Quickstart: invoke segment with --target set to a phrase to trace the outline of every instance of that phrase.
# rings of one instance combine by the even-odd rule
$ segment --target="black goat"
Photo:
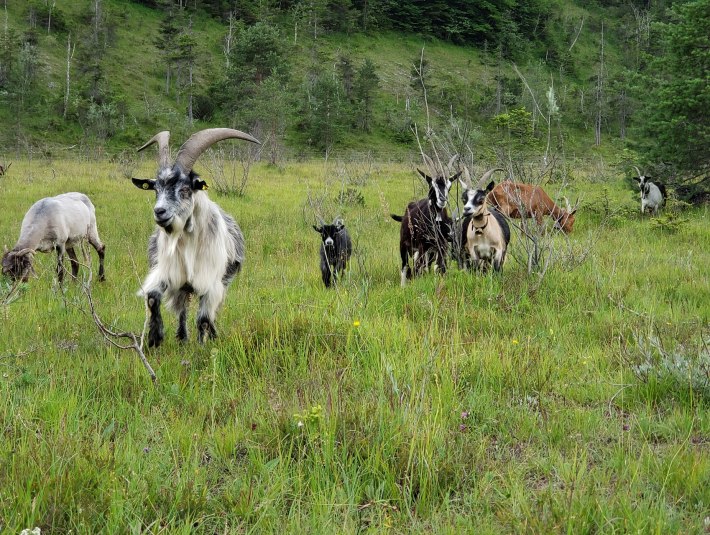
[[[322,241],[320,249],[320,265],[323,282],[327,288],[337,281],[338,277],[346,268],[350,257],[352,253],[352,246],[351,239],[341,219],[336,219],[333,224],[327,225],[323,225],[319,227],[314,225],[313,229],[321,235]]]
[[[457,173],[449,178],[442,176],[433,178],[418,169],[419,173],[424,177],[429,185],[428,197],[417,201],[410,202],[405,210],[404,216],[390,214],[394,220],[401,222],[400,237],[400,253],[402,262],[401,275],[401,285],[406,286],[406,280],[412,278],[412,270],[409,265],[409,255],[413,258],[415,276],[419,275],[432,265],[432,256],[435,257],[434,266],[440,273],[445,273],[448,245],[452,238],[452,221],[447,212],[448,194],[453,182],[459,178],[461,172]]]

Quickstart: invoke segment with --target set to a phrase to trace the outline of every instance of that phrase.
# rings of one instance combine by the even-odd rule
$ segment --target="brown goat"
[[[560,229],[567,233],[572,231],[575,219],[576,207],[572,209],[567,203],[567,210],[559,208],[540,186],[505,181],[498,184],[488,195],[489,202],[505,215],[511,218],[521,218],[525,215],[534,217],[537,223],[541,226],[543,216],[548,215],[554,220],[556,228]]]

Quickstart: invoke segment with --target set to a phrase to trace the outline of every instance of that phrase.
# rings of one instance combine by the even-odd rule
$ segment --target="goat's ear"
[[[313,229],[320,234],[321,232],[322,234],[322,227],[319,227],[315,225],[312,225]]]
[[[341,218],[337,218],[334,222],[335,227],[336,225],[337,230],[342,230],[344,227],[344,223]]]
[[[422,177],[423,177],[430,185],[433,179],[429,176],[419,169],[417,169],[417,170]]]
[[[192,182],[192,189],[193,191],[204,190],[208,190],[208,186],[206,182],[197,178],[194,178]]]
[[[576,208],[571,212],[570,212],[569,216],[574,216],[576,214],[577,210]]]
[[[462,171],[460,171],[454,175],[450,178],[450,182],[454,182],[454,181],[458,180],[462,173]]]
[[[156,181],[151,179],[145,179],[131,178],[133,184],[140,189],[147,190],[154,190]]]
[[[487,192],[491,192],[493,189],[495,185],[495,182],[493,181],[491,181],[487,186],[485,190]]]
[[[639,177],[633,177],[633,181],[634,180],[638,182],[641,182],[641,178]]]

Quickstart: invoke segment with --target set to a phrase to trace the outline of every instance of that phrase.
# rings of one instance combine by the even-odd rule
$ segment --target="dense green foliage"
[[[648,160],[672,165],[680,172],[679,185],[684,197],[707,196],[710,183],[710,31],[710,0],[696,0],[675,6],[671,11],[670,21],[658,26],[659,44],[659,53],[652,58],[649,68],[643,79],[643,88],[649,95],[648,104],[645,110],[643,126],[649,142],[645,147]]]

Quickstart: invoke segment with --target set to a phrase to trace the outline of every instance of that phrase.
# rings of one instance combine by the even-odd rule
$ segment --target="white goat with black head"
[[[472,261],[474,269],[485,272],[491,264],[497,272],[501,272],[505,262],[507,249],[510,238],[510,229],[505,217],[497,209],[488,207],[488,195],[493,189],[496,184],[492,181],[484,188],[474,188],[467,186],[461,198],[464,204],[463,213],[462,236],[461,240],[465,251]],[[479,183],[483,184],[495,171],[500,169],[491,169],[484,174]]]
[[[641,195],[641,214],[643,215],[647,208],[655,214],[657,214],[664,203],[666,198],[666,190],[664,185],[657,181],[650,181],[651,177],[642,174],[638,167],[634,166],[637,172],[638,176],[633,179],[638,182]]]
[[[72,192],[41,199],[32,205],[23,218],[19,239],[13,249],[4,253],[2,260],[2,273],[14,279],[26,282],[32,272],[32,263],[35,252],[57,252],[57,275],[59,282],[63,282],[64,274],[64,253],[68,254],[71,263],[72,277],[77,278],[79,264],[74,248],[82,239],[87,238],[89,242],[97,251],[100,262],[98,279],[104,281],[104,266],[105,246],[101,241],[98,233],[94,206],[86,194]]]
[[[347,230],[343,222],[340,218],[336,218],[332,225],[321,224],[320,226],[313,225],[313,229],[321,235],[322,243],[320,249],[320,265],[323,283],[327,288],[337,281],[341,273],[345,271],[347,264],[352,253],[352,242]]]
[[[422,273],[432,265],[442,274],[446,272],[446,259],[448,255],[449,244],[452,240],[452,220],[447,211],[449,192],[453,183],[460,177],[461,171],[449,177],[444,169],[433,178],[417,168],[420,175],[426,180],[429,187],[427,198],[410,202],[407,206],[403,216],[391,214],[392,219],[401,223],[400,231],[401,287],[405,286],[407,280]],[[432,160],[428,157],[423,157],[431,169],[437,169]],[[453,156],[445,168],[451,170],[457,157]],[[409,256],[413,258],[414,270],[409,265]]]
[[[198,338],[200,342],[216,336],[215,319],[217,311],[223,302],[228,286],[239,271],[244,260],[244,239],[237,222],[206,196],[207,185],[192,169],[198,157],[213,144],[221,140],[233,138],[259,143],[254,137],[237,130],[225,128],[214,128],[200,131],[192,135],[180,148],[174,162],[170,164],[169,131],[160,132],[138,150],[142,150],[154,143],[158,143],[159,167],[156,179],[149,180],[133,178],[133,183],[140,189],[155,191],[154,221],[159,226],[150,237],[148,249],[150,271],[143,284],[141,294],[145,296],[150,316],[148,339],[149,347],[160,345],[164,337],[163,324],[160,309],[161,300],[165,298],[167,304],[178,316],[177,339],[184,342],[187,338],[187,305],[192,294],[199,296],[199,309],[197,317]]]

